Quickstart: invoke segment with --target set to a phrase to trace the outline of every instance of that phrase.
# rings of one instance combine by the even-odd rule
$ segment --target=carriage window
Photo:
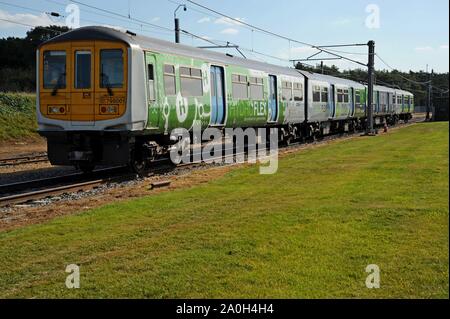
[[[43,85],[45,89],[53,89],[58,88],[62,89],[66,88],[66,51],[45,51],[43,55]]]
[[[320,86],[314,86],[313,91],[313,102],[320,102],[321,94],[320,90]]]
[[[321,101],[324,102],[328,102],[328,88],[324,87],[322,88],[321,97]]]
[[[341,89],[337,89],[337,100],[340,104],[341,103],[344,101],[343,93],[343,90]]]
[[[148,80],[149,94],[149,98],[151,101],[155,101],[155,97],[154,80],[154,68],[153,64],[148,64]]]
[[[263,80],[262,78],[250,77],[250,95],[251,99],[256,100],[263,100],[264,98],[264,93]]]
[[[349,103],[349,90],[344,90],[344,103]]]
[[[292,99],[292,83],[290,82],[282,82],[282,100],[285,101],[291,101]]]
[[[396,97],[394,94],[392,97],[392,104],[396,104]]]
[[[87,89],[91,88],[91,51],[75,51],[75,89]]]
[[[300,102],[303,101],[303,85],[300,83],[294,83],[294,87],[293,91],[294,101]]]
[[[193,68],[185,67],[180,67],[181,92],[182,96],[186,97],[199,96],[203,96],[203,87],[202,83],[201,70]]]
[[[176,93],[176,84],[175,69],[173,65],[164,65],[164,76],[165,94],[168,95],[175,95]]]
[[[242,75],[235,75],[235,73],[232,77],[232,84],[233,98],[236,99],[248,99],[248,88],[247,77]]]
[[[360,93],[358,90],[355,94],[355,103],[360,104],[361,102],[361,98]]]
[[[124,72],[123,51],[120,49],[105,49],[100,51],[100,88],[122,88],[124,81]]]

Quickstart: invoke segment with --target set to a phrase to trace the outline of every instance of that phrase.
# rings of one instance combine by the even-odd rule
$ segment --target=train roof
[[[366,87],[362,84],[358,82],[352,80],[326,75],[311,72],[302,70],[301,73],[309,79],[319,81],[326,82],[337,85],[343,85],[347,86],[362,89]]]
[[[291,76],[301,76],[300,71],[292,68],[274,65],[263,62],[256,61],[222,53],[181,44],[178,44],[163,40],[139,35],[132,34],[108,27],[98,26],[88,26],[72,30],[49,40],[41,45],[67,41],[90,40],[120,41],[130,45],[138,45],[145,50],[152,50],[165,53],[197,58],[203,59],[209,61],[224,64],[230,64],[267,72],[275,72]]]
[[[266,72],[269,73],[274,72],[296,77],[303,75],[309,79],[326,82],[338,85],[344,85],[356,88],[364,88],[366,86],[358,82],[342,78],[299,70],[292,68],[279,66],[263,62],[242,58],[235,56],[204,49],[194,47],[182,44],[178,44],[163,40],[130,33],[109,27],[99,26],[85,26],[69,31],[42,43],[39,47],[47,44],[68,41],[98,40],[111,41],[119,41],[125,43],[130,46],[137,45],[146,50],[152,50],[165,53],[203,59],[209,61],[224,64],[230,64]],[[394,89],[381,86],[376,86],[380,89],[389,91]],[[399,90],[394,91],[408,95],[412,95],[410,92]]]

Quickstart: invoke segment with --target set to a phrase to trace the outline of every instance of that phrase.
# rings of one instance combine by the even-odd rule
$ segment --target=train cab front
[[[130,154],[129,145],[129,130],[127,126],[128,74],[129,49],[127,44],[119,41],[85,40],[71,39],[66,37],[58,41],[51,41],[42,45],[37,52],[38,69],[37,84],[37,111],[39,134],[47,138],[49,160],[54,165],[73,165],[84,170],[92,170],[95,165],[110,165],[127,163]]]

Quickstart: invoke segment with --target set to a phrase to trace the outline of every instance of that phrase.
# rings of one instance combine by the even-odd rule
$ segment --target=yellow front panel
[[[126,108],[128,81],[128,53],[126,44],[118,42],[94,41],[74,41],[70,42],[45,45],[40,49],[40,63],[39,67],[40,73],[39,85],[40,93],[40,109],[43,116],[54,119],[80,122],[87,121],[92,122],[112,119],[120,117],[125,113]],[[49,86],[47,79],[47,87],[44,87],[44,69],[49,72],[48,64],[44,66],[44,55],[46,51],[65,52],[66,56],[65,78],[66,84],[64,88],[55,89]],[[123,64],[119,67],[115,64],[110,66],[105,58],[101,60],[101,50],[113,50],[117,55],[120,49],[122,53],[120,60]],[[77,68],[77,57],[80,65],[90,65],[90,76],[86,75],[86,69]],[[52,109],[65,112],[52,113]],[[109,77],[100,75],[108,72]],[[106,51],[105,56],[112,51]],[[118,58],[114,61],[118,63]]]

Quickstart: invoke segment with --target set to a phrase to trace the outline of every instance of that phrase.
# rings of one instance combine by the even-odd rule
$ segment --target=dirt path
[[[26,154],[35,153],[46,152],[47,150],[46,140],[40,137],[36,137],[35,139],[24,140],[18,141],[6,141],[0,142],[0,159],[5,158],[18,156]]]

